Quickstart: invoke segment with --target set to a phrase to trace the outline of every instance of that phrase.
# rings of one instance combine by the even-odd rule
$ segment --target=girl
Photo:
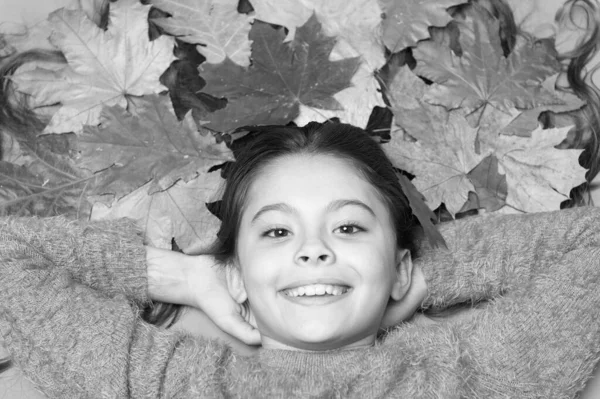
[[[264,128],[239,152],[238,161],[230,168],[220,210],[222,224],[213,255],[226,269],[226,286],[237,303],[249,303],[248,319],[258,327],[263,347],[254,357],[239,357],[223,344],[150,326],[139,319],[138,308],[152,297],[206,308],[215,287],[207,284],[216,269],[201,264],[207,259],[145,248],[129,221],[82,223],[60,219],[10,218],[2,220],[0,235],[0,330],[15,362],[49,397],[383,397],[552,398],[575,397],[591,374],[600,353],[600,291],[596,288],[600,272],[600,209],[580,208],[551,213],[464,219],[441,226],[449,249],[432,249],[415,239],[409,207],[390,163],[379,146],[362,129],[334,123],[310,124],[304,127]],[[425,326],[406,322],[377,340],[377,330],[390,314],[416,303],[435,308],[486,300],[492,303],[471,320]],[[409,248],[421,255],[412,263]]]

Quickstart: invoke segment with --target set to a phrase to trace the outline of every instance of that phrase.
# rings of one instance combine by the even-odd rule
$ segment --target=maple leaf
[[[322,121],[338,117],[340,121],[363,127],[368,123],[371,111],[375,107],[385,107],[380,91],[380,87],[374,75],[386,62],[378,28],[381,22],[381,8],[376,0],[261,0],[252,0],[256,19],[285,27],[289,30],[286,40],[292,40],[295,36],[296,29],[306,23],[314,12],[322,26],[325,35],[335,37],[336,42],[328,59],[333,60],[360,57],[360,65],[351,80],[352,85],[333,96],[342,106],[337,110],[326,110],[301,104],[299,116],[293,121],[298,125],[304,125],[312,121]]]
[[[505,0],[512,10],[516,24],[522,31],[527,32],[538,38],[544,38],[554,36],[556,33],[555,19],[558,12],[565,6],[566,2],[562,0]],[[576,2],[570,4],[578,4]]]
[[[68,62],[68,66],[55,71],[42,68],[15,74],[13,79],[17,84],[19,90],[31,94],[37,106],[44,106],[60,103],[62,107],[54,114],[44,133],[80,132],[84,125],[97,125],[102,105],[126,107],[128,96],[138,96],[164,91],[165,87],[159,82],[160,75],[175,58],[172,54],[173,39],[165,35],[150,43],[147,38],[148,27],[147,18],[149,6],[142,5],[136,0],[122,0],[110,5],[110,24],[106,31],[99,28],[87,18],[83,11],[62,9],[53,13],[48,17],[54,31],[49,39],[53,45],[62,51]]]
[[[68,156],[57,154],[50,150],[51,139],[47,139],[45,143],[33,143],[22,140],[17,143],[21,154],[10,159],[14,162],[0,161],[0,215],[7,214],[25,216],[35,215],[43,216],[66,215],[70,217],[85,218],[89,215],[91,204],[86,200],[87,189],[96,177],[80,170]]]
[[[227,102],[225,99],[217,99],[201,91],[207,83],[198,75],[198,66],[206,59],[196,51],[195,46],[187,43],[176,41],[175,56],[179,59],[172,63],[160,78],[161,83],[165,85],[169,90],[169,94],[176,115],[179,120],[183,119],[190,109],[192,112],[192,116],[197,120],[202,120],[206,114],[225,107]]]
[[[407,47],[415,46],[419,41],[430,38],[429,28],[432,26],[442,27],[447,25],[452,19],[447,9],[454,6],[466,3],[468,0],[379,0],[385,13],[385,18],[382,24],[382,29],[383,41],[386,47],[393,53],[397,52]]]
[[[565,90],[556,90],[556,84],[559,73],[548,78],[543,82],[542,86],[558,100],[553,104],[544,104],[518,113],[517,109],[511,112],[518,115],[509,123],[505,123],[499,126],[505,126],[499,132],[499,134],[510,135],[515,135],[523,137],[530,137],[532,131],[538,127],[540,114],[543,112],[550,111],[553,113],[566,113],[580,109],[586,104],[583,100]]]
[[[216,64],[222,62],[227,57],[237,64],[248,67],[250,63],[250,49],[251,43],[248,36],[253,18],[237,12],[238,0],[151,0],[152,5],[170,14],[172,18],[157,18],[152,20],[168,33],[186,42],[198,44],[197,51],[206,57],[206,62]]]
[[[550,42],[546,41],[533,42],[519,37],[514,48],[507,58],[503,56],[499,35],[499,22],[481,7],[471,6],[471,18],[459,24],[461,46],[464,53],[459,57],[445,45],[429,41],[424,41],[419,43],[413,53],[417,61],[416,73],[435,82],[426,93],[425,100],[433,104],[442,105],[449,109],[462,108],[468,113],[483,112],[488,105],[504,111],[511,107],[527,109],[547,104],[555,104],[558,100],[540,85],[549,76],[559,71],[560,66]]]
[[[544,129],[540,127],[531,133],[531,138],[501,135],[486,143],[487,147],[493,150],[506,177],[508,192],[506,204],[518,210],[525,212],[536,212],[560,209],[560,203],[568,199],[570,190],[574,187],[585,182],[586,170],[579,165],[579,156],[583,150],[569,149],[556,149],[555,147],[565,139],[571,127],[551,129]]]
[[[494,212],[501,208],[505,205],[508,191],[506,176],[499,173],[498,168],[498,159],[492,154],[483,159],[468,175],[470,181],[472,182],[475,189],[475,196],[471,196],[468,202],[461,211],[463,212],[472,209],[484,209],[488,212]]]
[[[145,235],[145,241],[149,244],[157,247],[171,249],[171,242],[173,237],[183,252],[190,254],[199,253],[206,250],[213,242],[221,222],[208,209],[205,204],[217,200],[215,193],[223,180],[218,172],[201,175],[187,182],[179,181],[169,189],[149,195],[150,186],[143,186],[117,201],[110,207],[102,203],[95,203],[90,217],[94,220],[103,219],[114,219],[126,217],[134,219]]]
[[[226,107],[208,115],[203,125],[216,131],[228,131],[243,125],[274,124],[285,124],[298,116],[300,104],[312,107],[327,109],[341,109],[340,105],[333,95],[347,87],[359,64],[359,60],[354,58],[335,61],[329,61],[328,57],[335,43],[335,38],[325,36],[317,19],[314,15],[308,22],[297,30],[294,39],[288,43],[283,42],[285,35],[281,29],[273,29],[270,25],[256,21],[251,29],[250,38],[253,42],[253,64],[248,68],[244,68],[227,59],[219,65],[201,65],[201,76],[208,82],[204,92],[217,97],[225,97],[228,102]]]
[[[392,76],[388,83],[384,86],[384,91],[388,98],[390,105],[395,117],[395,123],[411,135],[413,132],[426,131],[428,130],[434,132],[437,125],[434,116],[440,111],[446,115],[444,111],[423,104],[423,98],[428,86],[417,76],[412,72],[408,66],[405,65],[400,67],[395,67],[391,72]]]
[[[432,113],[431,118],[436,127],[434,130],[426,129],[409,132],[416,140],[416,142],[404,140],[398,135],[393,135],[391,141],[383,146],[384,149],[396,166],[416,176],[412,181],[415,186],[426,198],[430,208],[435,209],[443,202],[452,215],[456,214],[467,200],[469,191],[476,191],[468,176],[470,172],[485,156],[476,153],[474,144],[478,129],[471,128],[464,117],[456,113],[452,113],[445,119],[442,113],[436,114]]]
[[[116,106],[105,108],[102,114],[103,119],[100,127],[86,127],[78,140],[81,154],[78,165],[93,172],[107,170],[90,189],[93,194],[114,194],[119,198],[150,181],[148,185],[151,194],[158,191],[167,189],[180,179],[187,181],[195,177],[199,173],[207,173],[211,167],[234,159],[224,143],[217,144],[212,135],[203,136],[198,131],[189,112],[181,123],[176,119],[167,96],[152,96],[138,99],[130,109],[135,114]]]

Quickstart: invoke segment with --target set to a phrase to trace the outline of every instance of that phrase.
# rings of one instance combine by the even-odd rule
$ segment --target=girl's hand
[[[204,311],[209,318],[220,328],[225,332],[233,336],[248,345],[257,345],[261,343],[260,335],[256,327],[255,321],[251,319],[248,310],[234,300],[228,289],[224,269],[218,266],[211,256],[203,255],[194,257],[196,263],[189,280],[189,290],[192,294],[192,305]]]
[[[213,257],[208,255],[191,256],[172,251],[150,247],[147,248],[148,281],[149,296],[153,300],[192,306],[201,310],[222,330],[249,345],[260,345],[260,333],[250,323],[246,310],[233,299],[228,290],[224,270],[218,266]]]

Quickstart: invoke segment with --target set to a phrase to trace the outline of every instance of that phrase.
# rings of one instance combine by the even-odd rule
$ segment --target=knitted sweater
[[[250,357],[237,356],[226,345],[149,325],[138,318],[138,305],[148,302],[145,253],[140,236],[129,221],[82,223],[56,219],[16,218],[0,219],[0,332],[16,364],[50,398],[211,398],[232,397],[471,398],[574,398],[592,372],[600,353],[600,208],[581,208],[550,213],[465,219],[440,226],[450,250],[431,250],[424,245],[419,260],[427,279],[430,294],[423,305],[443,307],[465,301],[493,300],[491,304],[472,319],[424,326],[405,322],[371,348],[318,353],[265,349]]]

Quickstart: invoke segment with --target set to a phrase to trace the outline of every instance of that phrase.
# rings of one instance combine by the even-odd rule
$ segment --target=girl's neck
[[[296,346],[280,342],[265,335],[261,335],[262,349],[270,349],[281,350],[296,351],[314,353],[320,353],[334,351],[353,350],[367,348],[374,346],[376,338],[376,335],[370,335],[359,340],[348,344],[342,344],[338,346],[334,343],[329,345],[325,344],[312,344],[308,343],[305,345],[300,345]]]

